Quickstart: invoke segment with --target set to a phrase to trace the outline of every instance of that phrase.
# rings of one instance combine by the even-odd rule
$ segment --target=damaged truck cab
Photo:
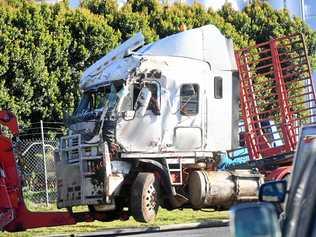
[[[220,152],[238,147],[239,98],[239,84],[233,49],[232,41],[221,34],[219,30],[211,25],[179,33],[144,46],[144,37],[139,33],[116,48],[87,69],[80,80],[80,87],[83,93],[78,107],[72,116],[66,119],[69,131],[67,136],[61,138],[60,145],[55,157],[57,169],[58,187],[58,197],[57,204],[59,208],[69,208],[79,205],[88,205],[91,212],[120,212],[125,208],[138,221],[148,222],[154,219],[159,206],[170,209],[189,207],[194,209],[209,208],[226,208],[235,202],[256,200],[258,188],[262,182],[262,176],[256,172],[248,170],[222,171],[217,170]]]

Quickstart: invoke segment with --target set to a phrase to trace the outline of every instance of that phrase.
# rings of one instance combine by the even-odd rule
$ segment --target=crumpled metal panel
[[[135,116],[129,120],[119,117],[116,128],[116,139],[126,152],[137,152],[188,151],[211,151],[228,150],[233,148],[232,140],[233,135],[232,97],[233,91],[232,80],[232,73],[235,69],[232,41],[224,37],[217,28],[210,25],[179,33],[155,42],[138,50],[134,55],[128,57],[115,60],[101,70],[99,62],[89,68],[89,75],[97,75],[95,82],[84,75],[81,81],[85,86],[81,88],[86,90],[99,85],[105,85],[116,80],[132,81],[136,73],[144,75],[137,80],[155,81],[160,84],[160,115],[156,114],[149,110],[143,116]],[[199,88],[199,111],[197,115],[184,116],[180,112],[180,89],[182,84],[196,84]],[[182,139],[190,139],[190,141],[184,141],[184,144],[201,144],[182,148],[175,146],[175,130],[184,126],[187,134],[191,134],[187,129],[195,129],[190,137],[184,135]],[[223,80],[223,99],[214,99],[214,76],[221,76]],[[161,72],[160,79],[152,75],[153,70]],[[201,134],[196,132],[196,128],[201,129]]]
[[[152,80],[160,84],[160,115],[155,115],[152,111],[148,110],[143,117],[135,117],[131,120],[127,120],[121,119],[118,121],[116,134],[118,143],[122,145],[128,151],[132,151],[155,152],[171,150],[177,150],[174,143],[174,130],[177,126],[190,128],[202,126],[201,115],[191,116],[181,116],[179,109],[180,85],[184,83],[196,83],[196,77],[205,74],[205,70],[209,70],[208,65],[204,62],[188,59],[168,57],[144,57],[138,71],[141,72],[149,72],[153,70],[161,71],[162,73],[160,78],[145,77],[143,80],[149,81]],[[200,141],[201,137],[196,139]]]
[[[146,77],[142,80],[152,80],[159,82],[161,90],[161,104],[160,115],[154,115],[151,111],[147,111],[144,117],[136,117],[127,121],[123,119],[118,119],[116,135],[118,143],[122,145],[127,152],[145,152],[178,151],[192,151],[190,150],[211,151],[228,150],[232,148],[233,125],[232,118],[232,85],[232,71],[211,71],[209,65],[202,61],[178,57],[170,57],[146,56],[141,60],[141,64],[137,70],[141,73],[149,72],[153,70],[157,70],[161,72],[161,79]],[[180,89],[182,84],[198,84],[199,88],[199,111],[198,115],[186,116],[180,114]],[[175,147],[175,130],[179,127],[183,127],[186,129],[193,129],[191,136],[183,136],[182,139],[195,139],[196,141],[191,143],[196,144],[202,141],[201,147]],[[215,74],[223,76],[223,98],[219,100],[214,98],[214,82],[213,78]],[[198,133],[194,132],[197,128],[201,128],[201,137],[194,138]]]
[[[81,78],[79,84],[80,88],[84,90],[101,84],[106,84],[107,82],[115,80],[116,78],[121,79],[126,77],[121,77],[121,74],[127,73],[127,70],[136,66],[130,61],[131,58],[124,59],[124,57],[128,55],[133,50],[138,48],[144,44],[144,36],[140,33],[136,33],[133,37],[126,41],[115,49],[111,51],[92,65],[87,69],[86,69]]]
[[[218,69],[223,70],[236,70],[236,66],[234,58],[233,45],[232,40],[227,38],[213,25],[207,25],[202,27],[189,30],[172,35],[148,45],[146,45],[137,51],[137,55],[144,55],[167,56],[190,58],[207,62]],[[112,51],[92,65],[85,71],[80,81],[80,88],[84,90],[103,84],[106,84],[112,81],[127,78],[127,74],[136,67],[138,62],[132,57],[123,58],[128,54],[138,47],[144,44],[144,36],[140,33],[137,34]]]

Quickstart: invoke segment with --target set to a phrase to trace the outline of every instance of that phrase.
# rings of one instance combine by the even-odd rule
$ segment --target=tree
[[[0,37],[0,108],[11,108],[24,122],[42,119],[53,121],[61,121],[64,109],[70,110],[78,99],[79,93],[78,83],[81,74],[84,69],[117,45],[121,35],[106,24],[104,17],[93,14],[85,9],[71,10],[63,4],[57,4],[53,6],[35,4],[26,2],[20,4],[0,3],[0,29],[2,33]]]
[[[116,29],[120,31],[122,35],[122,41],[124,41],[131,37],[134,34],[141,31],[144,34],[146,42],[151,42],[158,39],[158,37],[156,33],[149,25],[149,17],[147,13],[145,12],[133,12],[131,3],[127,3],[127,4],[123,6],[120,10],[115,16],[113,21],[111,25],[114,29]]]
[[[79,97],[79,91],[78,84],[80,76],[85,69],[120,43],[139,31],[143,32],[148,43],[180,31],[179,26],[184,23],[188,29],[208,24],[212,24],[219,28],[226,36],[232,38],[237,49],[275,37],[296,32],[304,33],[310,55],[314,55],[311,61],[316,69],[316,33],[312,30],[298,18],[292,18],[286,10],[277,11],[267,4],[256,1],[241,11],[235,11],[228,3],[218,12],[208,9],[197,3],[190,6],[178,3],[171,5],[162,4],[159,0],[129,0],[123,7],[119,8],[116,0],[84,0],[80,9],[70,9],[63,3],[53,5],[35,4],[29,1],[5,0],[0,0],[0,108],[11,108],[19,117],[24,122],[41,120],[62,121],[63,110],[71,111]]]
[[[316,53],[316,32],[307,26],[301,19],[296,17],[292,18],[287,10],[274,10],[267,2],[255,1],[254,3],[249,5],[242,11],[235,11],[230,4],[225,4],[218,14],[223,17],[224,21],[233,25],[237,32],[245,38],[254,42],[259,43],[266,41],[272,38],[298,33],[303,33],[305,36],[310,56]]]

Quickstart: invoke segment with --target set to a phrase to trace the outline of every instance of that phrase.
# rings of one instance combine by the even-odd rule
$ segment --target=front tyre
[[[131,204],[130,202],[131,213],[135,220],[139,222],[144,222],[148,223],[154,220],[158,211],[159,205],[159,186],[157,182],[153,173],[139,173],[136,178],[132,186],[131,193]]]

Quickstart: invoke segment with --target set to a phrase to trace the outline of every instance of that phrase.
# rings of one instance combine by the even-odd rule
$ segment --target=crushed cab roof
[[[144,37],[140,32],[110,52],[88,68],[83,74],[80,81],[80,88],[84,90],[103,84],[106,84],[112,81],[126,78],[129,72],[138,66],[140,56],[144,55],[151,56],[183,57],[203,61],[209,63],[212,68],[216,68],[220,70],[236,70],[236,67],[234,57],[232,40],[227,38],[213,25],[207,25],[202,27],[189,30],[172,35],[147,45],[144,45]],[[133,52],[139,56],[137,57],[129,57]]]

